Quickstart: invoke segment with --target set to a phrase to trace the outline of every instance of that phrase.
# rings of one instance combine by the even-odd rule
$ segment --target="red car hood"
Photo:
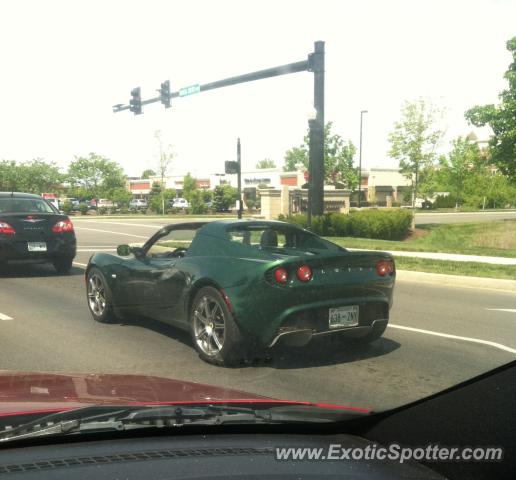
[[[103,374],[62,374],[15,372],[0,372],[0,416],[28,413],[58,411],[88,406],[94,404],[108,404],[127,405],[173,403],[215,403],[219,402],[244,403],[292,403],[313,405],[309,402],[297,402],[278,400],[237,390],[198,383],[151,376],[141,375]],[[338,405],[314,404],[323,407],[342,408],[367,413],[368,409]]]

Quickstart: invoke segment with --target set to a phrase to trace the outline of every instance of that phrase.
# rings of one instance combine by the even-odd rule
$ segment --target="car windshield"
[[[282,401],[355,412],[385,412],[423,400],[516,360],[516,0],[344,0],[176,1],[25,0],[0,2],[0,414],[0,445],[2,441],[2,418],[19,413],[102,405],[207,404],[240,400],[242,408]],[[437,426],[443,411],[435,409],[427,422]],[[216,425],[217,415],[198,414]]]
[[[35,198],[26,198],[8,197],[6,198],[0,198],[0,213],[56,213],[56,212],[49,203],[44,200]]]

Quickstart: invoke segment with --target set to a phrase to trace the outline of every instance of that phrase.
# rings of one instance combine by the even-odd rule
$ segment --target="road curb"
[[[480,289],[489,289],[499,291],[513,292],[516,293],[516,281],[512,280],[464,276],[412,271],[400,270],[396,270],[396,276],[397,280],[402,281],[420,283],[425,283],[443,286],[447,285],[455,287],[460,287]]]

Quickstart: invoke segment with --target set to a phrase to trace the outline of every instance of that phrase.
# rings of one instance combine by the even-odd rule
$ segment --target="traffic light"
[[[166,107],[164,108],[170,108],[171,106],[171,97],[172,99],[170,88],[170,82],[171,81],[167,80],[165,82],[161,83],[161,87],[159,91],[160,95],[160,99],[161,103]]]
[[[131,90],[130,111],[134,113],[136,115],[142,114],[141,87],[137,87],[132,90]]]

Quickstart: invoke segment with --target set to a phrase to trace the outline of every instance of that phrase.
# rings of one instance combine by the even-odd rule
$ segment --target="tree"
[[[207,208],[204,201],[203,190],[197,189],[190,192],[189,201],[190,206],[189,207],[189,213],[194,214],[202,214],[206,212]]]
[[[74,161],[69,164],[67,176],[72,188],[82,187],[96,198],[103,197],[109,198],[113,190],[125,187],[125,174],[119,164],[95,153],[91,153],[86,157],[75,157]]]
[[[113,190],[108,198],[121,208],[128,208],[130,202],[132,198],[132,194],[124,188],[117,188]]]
[[[451,192],[455,200],[455,208],[457,209],[463,198],[464,188],[466,180],[473,174],[473,168],[478,164],[479,154],[479,149],[476,143],[472,143],[468,138],[459,137],[452,142],[452,149],[448,155],[448,157],[442,156],[439,161],[440,165],[439,174],[440,180],[440,184],[444,185],[444,189]]]
[[[435,159],[435,150],[444,132],[436,128],[437,117],[441,113],[437,108],[421,99],[413,102],[405,102],[401,110],[401,119],[395,123],[394,130],[390,133],[388,138],[391,144],[389,155],[399,161],[401,172],[412,181],[411,190],[413,211],[415,211],[415,202],[420,190],[420,185],[427,181],[427,176],[433,172],[433,163]],[[412,228],[415,228],[415,217],[413,214],[412,223]]]
[[[238,198],[238,190],[230,185],[220,185],[215,187],[213,194],[213,207],[217,212],[226,211],[235,203]]]
[[[202,190],[203,200],[206,203],[211,202],[213,198],[213,193],[211,190],[205,189],[207,190]]]
[[[274,161],[270,159],[266,158],[266,159],[261,160],[256,164],[256,168],[259,169],[265,169],[276,168],[276,165]]]
[[[183,198],[184,198],[189,202],[190,202],[190,198],[193,191],[197,190],[197,180],[189,173],[184,177],[183,182]]]
[[[298,147],[294,147],[290,149],[285,153],[283,170],[291,172],[292,171],[296,171],[298,164],[302,164],[308,170],[308,151],[306,145],[302,145]]]
[[[508,89],[502,91],[499,96],[500,101],[500,105],[492,105],[476,106],[467,111],[465,114],[466,119],[472,124],[478,127],[489,125],[493,131],[494,134],[489,141],[489,148],[492,161],[511,181],[516,183],[516,37],[514,37],[506,43],[507,50],[512,54],[513,61],[504,75],[509,84]]]
[[[27,162],[19,163],[12,161],[4,160],[0,161],[0,190],[9,191],[19,191],[40,194],[46,192],[57,192],[61,187],[63,176],[60,172],[56,164],[52,162],[47,162],[39,158]]]
[[[154,170],[150,169],[147,169],[142,172],[141,177],[143,179],[148,179],[151,177],[156,176],[156,172]]]
[[[324,133],[324,153],[325,183],[340,186],[344,186],[353,190],[358,184],[358,176],[356,170],[353,166],[353,159],[356,152],[356,148],[351,141],[345,142],[340,135],[331,133],[332,126],[332,122],[328,122],[325,126]],[[286,152],[284,159],[284,171],[292,171],[296,170],[296,165],[300,163],[307,169],[309,165],[308,151],[309,149],[309,131],[304,138],[304,143],[298,147],[294,147]]]
[[[176,191],[173,189],[162,189],[160,183],[154,182],[151,190],[149,204],[150,209],[157,213],[162,212],[162,206],[163,198],[165,201],[165,205],[168,205],[170,200],[174,199],[176,196]]]
[[[172,150],[172,145],[169,144],[165,146],[162,140],[161,133],[158,129],[154,135],[157,141],[159,149],[159,154],[157,166],[157,172],[160,178],[161,183],[162,187],[161,204],[161,213],[165,215],[165,198],[164,194],[166,186],[165,178],[174,157],[174,154]]]

